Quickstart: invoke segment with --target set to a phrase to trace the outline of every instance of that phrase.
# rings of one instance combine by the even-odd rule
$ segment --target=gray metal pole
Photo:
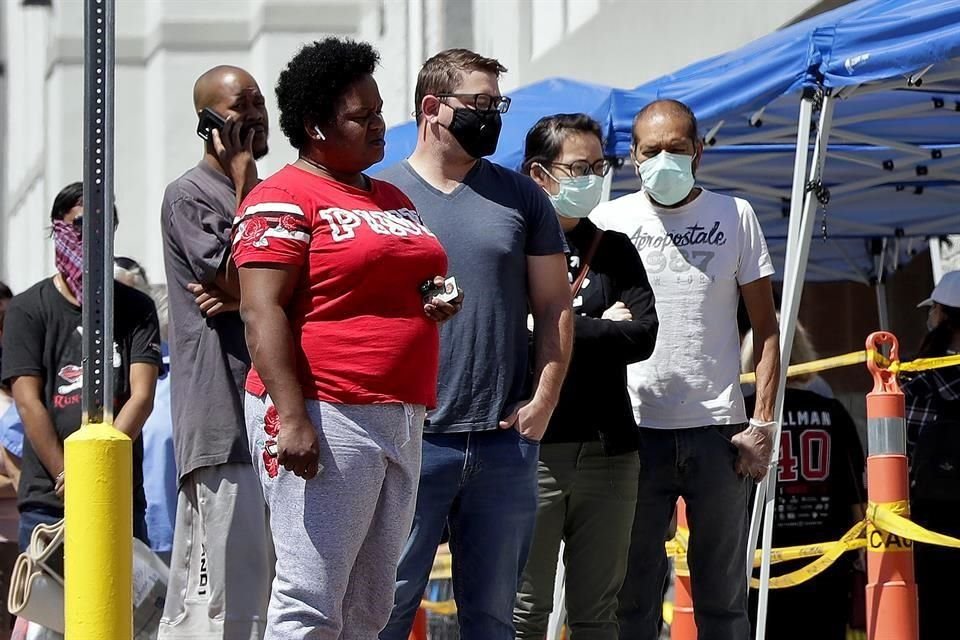
[[[83,423],[112,423],[114,386],[113,311],[114,153],[114,74],[115,0],[85,0],[84,25],[84,112],[83,229],[84,263],[82,311],[83,337]]]

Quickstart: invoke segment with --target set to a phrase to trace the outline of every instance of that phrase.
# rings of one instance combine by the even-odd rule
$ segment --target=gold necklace
[[[353,186],[334,177],[330,170],[309,158],[301,155],[299,159],[325,173],[323,174],[330,179],[346,184]],[[361,181],[363,186],[359,188],[370,191],[371,187],[370,181],[365,174],[361,173]]]
[[[316,168],[324,172],[329,175],[330,173],[328,169],[320,164],[305,156],[300,155],[299,159]]]

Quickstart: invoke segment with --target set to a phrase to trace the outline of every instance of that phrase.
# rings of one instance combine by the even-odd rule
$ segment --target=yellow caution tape
[[[452,559],[449,550],[440,550],[436,555],[429,578],[430,581],[439,580],[448,580],[452,579]]]
[[[958,365],[960,365],[960,356],[956,355],[951,356],[928,358],[922,358],[907,362],[896,362],[892,363],[891,367],[894,371],[905,372],[915,372]]]
[[[865,545],[865,540],[861,537],[866,526],[866,522],[860,522],[848,531],[839,541],[816,546],[822,547],[823,554],[812,562],[796,570],[783,575],[770,578],[769,588],[774,589],[793,587],[809,580],[820,574],[836,562],[842,555],[848,551],[861,548]],[[751,588],[759,588],[759,580],[751,578]]]
[[[858,351],[831,357],[793,365],[788,368],[787,377],[791,377],[816,373],[832,369],[860,364],[872,360],[885,367],[894,373],[909,373],[960,365],[960,355],[931,358],[922,358],[907,362],[892,361],[873,349]],[[756,376],[753,372],[741,374],[740,379],[740,384],[755,384]]]
[[[901,539],[954,548],[960,548],[960,539],[928,530],[901,515],[908,512],[908,505],[906,501],[890,503],[869,503],[867,513],[867,519],[873,524],[880,534],[888,533]],[[884,546],[890,546],[888,542],[884,541]]]
[[[771,554],[771,565],[808,558],[816,558],[811,563],[786,574],[770,578],[769,587],[773,589],[789,588],[810,580],[834,564],[844,553],[866,547],[871,552],[911,551],[913,541],[960,549],[960,539],[928,530],[904,517],[908,510],[908,502],[901,501],[889,503],[869,503],[866,518],[853,526],[837,541],[772,549]],[[674,571],[679,576],[689,576],[687,553],[689,542],[689,529],[678,527],[674,538],[665,543],[666,554],[674,559]],[[452,565],[449,551],[443,550],[437,553],[429,580],[448,580],[452,578]],[[456,614],[457,608],[454,600],[438,602],[422,600],[421,608],[436,615],[447,616]],[[938,366],[952,366],[960,363],[960,357],[928,360],[958,360]],[[760,566],[762,552],[758,549],[754,558],[754,567]],[[759,589],[759,580],[751,578],[751,587]]]
[[[433,614],[443,616],[451,616],[456,614],[457,610],[456,604],[454,600],[450,600],[441,602],[434,602],[426,600],[421,600],[420,607],[426,611]]]
[[[859,351],[816,360],[810,362],[791,365],[788,369],[787,376],[790,377],[809,374],[836,368],[865,363],[867,360],[867,351]],[[754,372],[741,374],[740,379],[740,384],[754,384],[756,381],[756,376]]]
[[[865,520],[855,525],[837,541],[774,549],[771,552],[771,564],[775,564],[813,557],[818,558],[807,565],[787,574],[771,578],[769,588],[784,588],[791,587],[811,579],[831,566],[844,552],[866,547],[866,541],[862,536],[867,524]],[[678,575],[689,575],[686,556],[687,542],[689,533],[686,529],[678,528],[677,537],[666,543],[667,554],[674,558],[675,570]],[[761,552],[759,549],[754,556],[754,567],[760,566]],[[759,588],[759,581],[753,579],[751,583],[754,588]]]

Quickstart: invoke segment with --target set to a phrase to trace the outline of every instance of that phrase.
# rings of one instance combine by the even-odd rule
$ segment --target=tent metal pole
[[[881,280],[877,280],[874,287],[877,304],[879,326],[880,330],[888,331],[890,327],[888,302],[887,297],[885,283]]]
[[[789,261],[789,257],[795,253],[800,231],[802,210],[804,205],[808,168],[810,133],[810,124],[813,113],[813,89],[807,89],[801,101],[797,132],[797,145],[793,175],[794,177],[790,197],[790,216],[787,241],[787,260],[784,267],[784,285],[791,276],[792,266]],[[786,295],[786,289],[782,293]]]
[[[939,237],[931,237],[929,242],[931,265],[933,274],[934,286],[938,284],[943,275],[944,271],[942,262],[941,243]]]
[[[558,556],[557,567],[555,578],[553,604],[553,609],[548,619],[546,640],[560,640],[562,636],[562,630],[566,621],[565,594],[565,564],[563,560],[565,548],[565,543],[561,540]]]
[[[811,190],[806,190],[801,221],[797,221],[800,227],[794,243],[788,244],[787,263],[795,262],[788,272],[789,280],[785,279],[780,324],[781,369],[774,414],[777,426],[773,446],[773,467],[764,482],[764,520],[758,612],[757,617],[757,640],[765,639],[766,618],[769,601],[769,586],[773,528],[778,470],[780,436],[786,387],[786,373],[789,365],[807,262],[809,255],[816,209],[818,204],[817,194]],[[823,95],[816,141],[810,168],[810,181],[815,185],[820,183],[827,152],[835,100],[829,95]],[[793,215],[790,227],[794,226]]]
[[[809,152],[810,126],[812,117],[814,93],[812,89],[807,89],[801,98],[796,135],[797,135],[791,204],[791,211],[784,270],[784,286],[789,281],[791,270],[789,259],[797,251],[793,247],[799,234],[799,224],[805,189]],[[752,574],[753,560],[756,549],[762,515],[762,506],[765,501],[765,482],[756,487],[753,509],[746,550],[747,568],[746,582],[749,590],[749,581]]]
[[[875,271],[876,275],[874,283],[874,289],[876,300],[879,326],[881,330],[886,331],[890,329],[888,303],[885,285],[886,262],[888,241],[885,237],[882,241],[880,254],[875,257]]]

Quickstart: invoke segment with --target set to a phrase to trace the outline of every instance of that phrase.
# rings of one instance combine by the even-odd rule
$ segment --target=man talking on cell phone
[[[244,423],[242,390],[250,363],[239,308],[239,285],[230,254],[232,225],[238,203],[258,181],[255,161],[267,153],[268,119],[263,96],[253,76],[238,67],[217,66],[202,74],[195,83],[193,93],[197,132],[204,139],[202,160],[166,187],[160,215],[169,294],[173,435],[179,482],[179,493],[167,599],[158,637],[162,640],[181,639],[246,640],[263,637],[273,571],[273,553],[261,488],[250,460]]]

